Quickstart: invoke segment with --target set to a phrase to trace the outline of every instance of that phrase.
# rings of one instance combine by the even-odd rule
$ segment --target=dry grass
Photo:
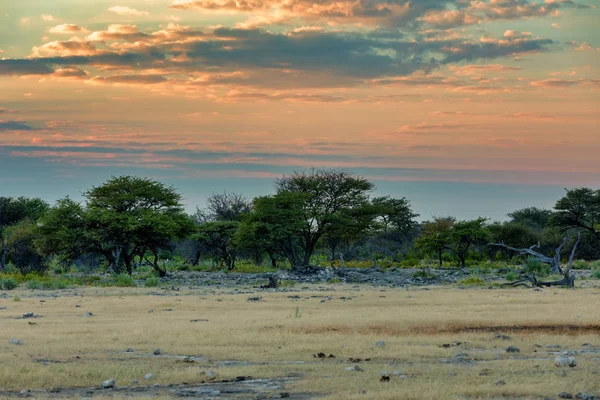
[[[549,289],[540,292],[524,289],[495,290],[436,288],[431,290],[367,289],[328,285],[323,291],[290,293],[265,292],[261,302],[247,302],[248,294],[197,292],[181,292],[176,296],[151,296],[148,289],[80,289],[77,296],[65,295],[54,298],[31,297],[31,292],[11,292],[21,296],[21,301],[0,300],[0,330],[0,388],[8,389],[98,386],[100,381],[113,377],[123,386],[151,371],[154,376],[152,383],[197,383],[206,379],[204,372],[211,367],[220,379],[238,376],[272,377],[302,374],[303,378],[291,386],[289,390],[326,394],[332,399],[379,399],[502,398],[555,396],[560,392],[600,392],[600,354],[577,355],[578,366],[565,373],[553,366],[554,355],[533,345],[555,344],[565,349],[579,349],[586,341],[600,348],[600,289]],[[446,364],[441,361],[459,352],[468,352],[476,361],[475,365]],[[360,364],[365,372],[348,372],[343,368],[354,365],[346,361],[348,357],[372,359]],[[392,377],[389,383],[378,382],[382,369],[401,371],[407,378]],[[261,365],[218,366],[224,360],[245,361]],[[179,356],[205,356],[204,361],[185,363]],[[318,352],[336,355],[335,359],[316,360],[312,355]],[[499,341],[493,339],[495,332],[510,334],[512,341]],[[42,316],[36,319],[16,319],[26,311]],[[22,346],[8,345],[8,338],[19,338],[26,343]],[[517,354],[508,354],[503,350],[510,344],[522,350]],[[386,344],[381,349],[373,344],[382,339]],[[332,296],[334,300],[321,303],[322,296]],[[156,348],[162,349],[162,356],[151,355]],[[441,347],[455,342],[467,342],[457,346]],[[500,380],[507,382],[503,387],[495,384]],[[123,352],[131,346],[135,353]],[[287,298],[297,294],[301,300]]]

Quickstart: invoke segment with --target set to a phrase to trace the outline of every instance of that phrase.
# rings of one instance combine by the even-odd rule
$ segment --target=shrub
[[[42,288],[42,282],[38,280],[31,280],[27,282],[26,283],[26,287],[29,289],[34,290],[38,290]]]
[[[584,260],[576,260],[575,262],[574,260],[573,267],[576,269],[588,269],[589,267],[588,263]]]
[[[160,284],[160,279],[161,278],[153,276],[155,277],[150,277],[146,278],[145,282],[145,286],[148,287],[158,287]]]
[[[593,277],[597,279],[600,279],[600,269],[595,269],[592,274]]]
[[[534,258],[530,257],[529,259],[528,257],[527,263],[525,267],[525,271],[529,273],[537,273],[537,274],[545,276],[550,274],[551,270],[551,269],[549,265],[542,264],[539,259]]]
[[[132,287],[137,286],[132,277],[125,273],[123,273],[116,276],[115,286],[124,287]]]
[[[12,290],[18,287],[18,282],[13,278],[6,278],[0,280],[0,289],[3,290]]]
[[[488,283],[481,278],[476,276],[471,276],[469,277],[464,279],[458,282],[459,285],[468,286],[478,286],[487,284]]]
[[[514,271],[511,271],[506,274],[506,280],[510,282],[511,282],[515,281],[519,279],[519,274]]]

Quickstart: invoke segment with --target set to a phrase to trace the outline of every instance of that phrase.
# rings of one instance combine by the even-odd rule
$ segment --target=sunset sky
[[[568,186],[600,187],[600,0],[126,0],[0,0],[0,195],[39,196],[52,201],[67,194],[80,199],[80,192],[115,175],[132,174],[155,178],[179,188],[190,210],[213,192],[232,191],[252,196],[273,192],[273,178],[309,167],[342,167],[373,180],[380,194],[408,197],[422,219],[446,215],[468,218],[482,215],[499,219],[514,209],[531,205],[552,206]]]

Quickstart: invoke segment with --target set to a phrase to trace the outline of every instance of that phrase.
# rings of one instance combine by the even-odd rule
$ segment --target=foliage
[[[15,279],[11,278],[3,278],[5,279],[0,279],[0,290],[12,290],[18,287],[18,283]]]
[[[115,278],[115,286],[122,287],[133,287],[137,286],[133,279],[130,275],[125,273],[120,273],[122,274],[118,274]]]
[[[527,208],[520,209],[508,214],[511,219],[510,223],[514,223],[531,229],[536,232],[540,232],[547,226],[549,221],[553,214],[552,210],[543,209],[536,207],[529,207]]]
[[[31,198],[21,197],[17,198],[7,197],[0,197],[0,271],[6,271],[8,262],[13,261],[19,269],[26,269],[32,266],[36,269],[42,269],[44,265],[43,261],[32,247],[33,237],[31,228],[35,223],[47,210],[49,206],[46,202],[38,198]]]
[[[155,276],[151,277],[146,278],[145,282],[145,286],[148,287],[158,287],[160,284],[160,278]]]
[[[488,283],[480,277],[476,276],[471,276],[457,282],[458,285],[465,286],[480,286],[487,285]]]
[[[443,264],[443,260],[442,255],[443,251],[447,249],[452,239],[452,230],[456,220],[451,217],[434,217],[432,221],[429,221],[422,224],[422,232],[415,243],[417,247],[424,250],[433,252],[438,256],[439,266],[441,268]]]
[[[513,282],[519,279],[519,275],[518,273],[514,271],[511,271],[506,274],[506,280],[510,282]]]
[[[383,230],[384,237],[388,237],[391,229],[400,237],[405,237],[417,225],[415,220],[419,215],[414,213],[410,207],[410,202],[405,198],[392,198],[388,196],[372,198],[371,203],[375,208],[375,212],[378,221]]]
[[[302,254],[295,255],[292,265],[295,268],[309,265],[311,256],[323,236],[340,229],[339,225],[343,219],[341,214],[364,206],[367,201],[367,195],[374,187],[372,183],[361,177],[357,177],[343,170],[312,170],[301,172],[297,172],[289,176],[285,176],[276,180],[277,194],[286,193],[304,195],[299,214],[303,220],[303,225],[298,239],[299,245],[302,250]]]
[[[239,222],[233,221],[218,221],[204,223],[198,226],[195,233],[192,236],[208,253],[219,268],[225,266],[227,270],[231,270],[235,268],[235,261],[237,256],[236,247],[234,239],[239,226]]]

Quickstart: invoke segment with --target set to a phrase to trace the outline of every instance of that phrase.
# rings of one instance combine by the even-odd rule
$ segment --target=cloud
[[[153,32],[140,32],[136,25],[111,24],[106,29],[93,32],[85,38],[74,37],[64,41],[53,41],[33,47],[31,56],[23,59],[0,59],[0,74],[49,74],[59,67],[95,66],[96,70],[88,69],[89,79],[110,83],[98,70],[112,69],[114,76],[143,75],[138,84],[158,83],[166,81],[178,86],[245,86],[289,89],[304,87],[345,87],[369,84],[418,84],[452,86],[461,91],[487,92],[501,90],[494,82],[473,81],[469,84],[448,79],[440,82],[428,74],[444,65],[449,65],[459,74],[466,75],[480,71],[499,72],[515,71],[519,68],[499,64],[456,66],[464,62],[475,62],[549,50],[553,40],[517,35],[496,39],[489,37],[477,40],[462,37],[417,39],[389,30],[375,30],[363,32],[333,31],[314,29],[300,29],[287,32],[272,32],[262,29],[245,29],[222,27],[200,30],[173,24]],[[399,82],[404,76],[412,79]],[[127,78],[132,85],[135,80]],[[76,28],[66,27],[59,30]]]
[[[410,26],[417,28],[422,25],[439,29],[477,24],[487,21],[519,19],[552,15],[565,8],[582,8],[587,7],[570,0],[548,1],[541,3],[528,0],[421,0],[417,1],[403,0],[372,0],[368,1],[350,0],[321,0],[317,2],[308,0],[176,0],[170,8],[185,10],[197,10],[205,12],[219,12],[245,14],[261,14],[261,17],[253,17],[255,22],[262,24],[285,24],[298,19],[307,21],[320,20],[327,23],[346,24],[362,24],[392,27],[405,27]]]
[[[62,24],[53,27],[49,29],[50,34],[51,33],[58,34],[70,34],[85,33],[89,32],[86,28],[78,26],[79,25],[73,24]]]
[[[0,121],[0,132],[5,131],[27,131],[34,130],[34,128],[27,124],[23,122],[19,121]]]
[[[529,84],[536,87],[553,88],[566,88],[577,85],[585,81],[581,79],[577,80],[566,80],[555,78],[551,78],[547,79],[538,81],[534,81]]]
[[[26,26],[30,24],[31,23],[31,19],[28,17],[24,17],[20,19],[19,22],[21,25]]]
[[[56,18],[54,16],[46,14],[44,14],[39,17],[44,21],[56,21]]]
[[[126,6],[113,6],[108,9],[108,10],[119,15],[124,16],[146,16],[150,15],[150,13],[146,11],[140,11],[136,9]]]

